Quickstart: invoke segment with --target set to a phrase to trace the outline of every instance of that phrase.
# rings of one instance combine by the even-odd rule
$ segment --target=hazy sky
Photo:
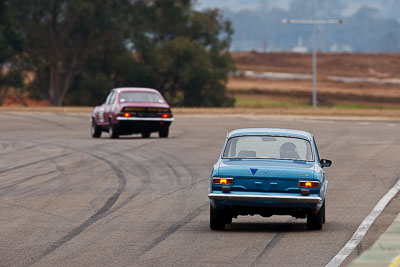
[[[197,0],[197,6],[199,9],[208,8],[219,8],[223,9],[228,8],[234,11],[245,9],[255,9],[271,7],[279,7],[285,9],[287,9],[291,1],[292,0]],[[382,11],[386,11],[388,4],[395,2],[400,2],[400,0],[347,0],[341,2],[347,4],[347,9],[343,15],[350,15],[356,12],[362,6],[368,6],[376,8]]]
[[[197,0],[197,1],[199,8],[217,7],[218,8],[229,8],[234,11],[237,11],[243,9],[254,9],[264,5],[271,6],[280,7],[285,9],[288,7],[290,0],[270,1],[272,0],[216,0]]]

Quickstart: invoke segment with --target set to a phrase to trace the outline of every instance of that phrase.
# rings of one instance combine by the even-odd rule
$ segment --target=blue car
[[[331,167],[332,161],[320,158],[313,135],[305,131],[282,129],[257,128],[253,129],[240,129],[229,132],[219,158],[212,171],[211,178],[211,185],[209,189],[210,209],[210,229],[215,230],[223,230],[226,224],[231,224],[233,219],[240,215],[253,215],[258,214],[265,217],[269,217],[273,215],[290,215],[296,218],[307,219],[307,228],[311,230],[320,230],[325,222],[325,199],[328,182],[325,178],[323,167]]]

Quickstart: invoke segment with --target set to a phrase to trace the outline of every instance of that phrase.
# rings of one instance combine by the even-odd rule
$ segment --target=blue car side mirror
[[[321,166],[324,167],[330,167],[332,165],[332,161],[330,160],[325,159],[321,159],[320,162]]]

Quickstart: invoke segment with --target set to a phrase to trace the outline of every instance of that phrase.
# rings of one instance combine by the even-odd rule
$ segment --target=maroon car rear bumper
[[[117,120],[120,121],[159,121],[170,122],[174,121],[174,118],[158,118],[140,117],[118,117]]]

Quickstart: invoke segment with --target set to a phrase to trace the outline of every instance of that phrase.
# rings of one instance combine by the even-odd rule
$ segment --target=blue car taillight
[[[319,188],[319,182],[317,181],[299,181],[299,187],[302,188]]]
[[[213,184],[218,185],[232,185],[233,183],[233,178],[227,178],[213,177]]]

